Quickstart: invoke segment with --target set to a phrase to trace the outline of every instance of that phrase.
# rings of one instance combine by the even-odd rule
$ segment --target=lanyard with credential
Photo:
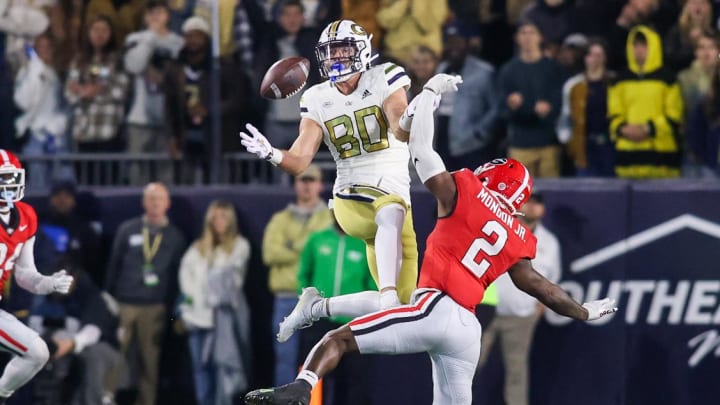
[[[156,255],[159,249],[163,236],[161,232],[158,233],[151,242],[148,227],[143,227],[142,231],[143,233],[143,245],[144,267],[145,272],[152,272],[152,260]]]

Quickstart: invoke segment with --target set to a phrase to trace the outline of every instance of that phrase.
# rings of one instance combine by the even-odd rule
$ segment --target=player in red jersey
[[[0,236],[0,292],[13,271],[18,285],[35,294],[68,293],[74,279],[62,270],[50,276],[41,275],[35,266],[33,250],[38,223],[36,213],[30,205],[20,201],[24,197],[25,181],[25,173],[18,159],[10,152],[0,148]],[[0,377],[0,404],[3,404],[12,393],[31,379],[47,362],[49,354],[47,345],[37,334],[8,312],[0,309],[0,349],[14,355]]]
[[[526,168],[514,159],[495,159],[473,171],[466,169],[448,173],[441,159],[433,149],[433,105],[436,95],[428,87],[452,92],[461,81],[459,76],[440,74],[432,78],[416,102],[410,104],[408,114],[415,116],[410,135],[410,152],[419,177],[438,200],[438,222],[428,238],[418,286],[409,305],[378,312],[354,319],[349,324],[327,334],[315,347],[308,357],[296,381],[281,387],[254,391],[245,396],[247,404],[306,405],[309,401],[311,389],[318,380],[336,367],[343,354],[349,352],[393,354],[428,352],[432,362],[434,387],[433,404],[472,404],[472,381],[480,355],[481,327],[474,313],[475,306],[481,302],[486,287],[507,270],[516,286],[559,314],[580,320],[593,320],[617,311],[614,300],[604,299],[579,305],[559,287],[547,280],[532,268],[530,260],[535,256],[536,240],[531,231],[515,218],[517,211],[531,196],[533,182]]]

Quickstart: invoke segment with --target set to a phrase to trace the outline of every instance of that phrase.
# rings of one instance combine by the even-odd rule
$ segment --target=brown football
[[[302,90],[307,81],[310,67],[310,62],[305,57],[292,57],[279,60],[270,67],[265,74],[260,87],[260,93],[264,98],[271,99],[283,99],[291,96]]]

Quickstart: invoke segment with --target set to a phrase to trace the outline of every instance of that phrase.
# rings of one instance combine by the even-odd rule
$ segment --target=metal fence
[[[167,154],[87,153],[68,153],[62,154],[35,156],[19,156],[26,169],[28,183],[35,188],[44,188],[56,180],[72,178],[79,186],[113,187],[122,186],[141,186],[150,181],[160,180],[170,185],[246,184],[266,184],[271,183],[290,184],[290,177],[279,169],[249,153],[222,154],[220,160],[218,181],[211,181],[209,173],[209,162],[184,159],[173,159]],[[325,181],[332,182],[335,176],[335,165],[329,152],[320,151],[314,160],[323,171]]]

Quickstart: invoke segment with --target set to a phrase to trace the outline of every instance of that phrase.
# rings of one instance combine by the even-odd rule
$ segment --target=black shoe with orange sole
[[[310,401],[311,386],[306,382],[297,380],[292,383],[274,388],[254,390],[245,395],[245,403],[248,405],[308,405]]]

